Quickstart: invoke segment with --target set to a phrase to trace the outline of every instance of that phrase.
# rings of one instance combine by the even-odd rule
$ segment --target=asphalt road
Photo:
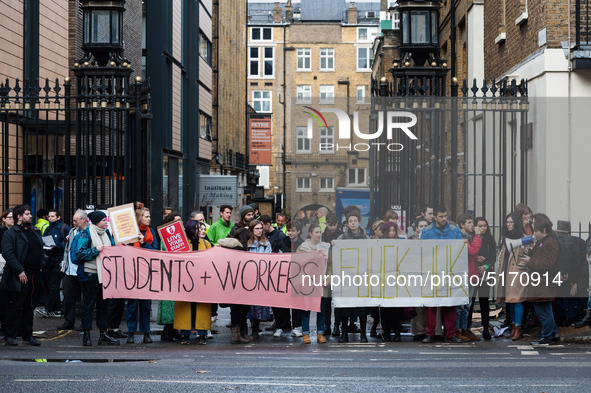
[[[314,334],[311,345],[303,345],[300,338],[293,338],[287,334],[280,338],[273,337],[271,332],[265,332],[256,343],[244,345],[229,345],[229,329],[224,327],[228,321],[227,309],[221,309],[215,328],[221,332],[205,345],[169,343],[160,342],[154,333],[154,344],[124,344],[106,347],[96,345],[98,332],[93,332],[94,347],[81,347],[80,332],[55,330],[62,320],[35,318],[36,335],[43,339],[40,348],[21,345],[13,347],[0,346],[0,393],[35,392],[194,392],[198,391],[283,392],[504,392],[591,392],[591,344],[564,343],[547,347],[536,347],[531,344],[532,336],[515,343],[502,337],[487,341],[458,344],[424,344],[412,341],[410,336],[403,336],[402,343],[385,343],[371,337],[369,343],[359,343],[359,335],[350,335],[351,343],[341,345],[332,337],[327,344],[316,344]],[[142,335],[135,335],[138,342]]]

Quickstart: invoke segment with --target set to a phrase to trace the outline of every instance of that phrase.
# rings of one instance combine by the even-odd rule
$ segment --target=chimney
[[[347,11],[348,15],[348,24],[357,24],[358,22],[358,11],[356,7],[354,2],[352,2],[351,1],[350,6]]]
[[[282,9],[279,4],[279,2],[275,2],[275,5],[273,9],[273,23],[281,23],[282,21]]]
[[[285,8],[285,22],[287,23],[291,23],[293,18],[293,8],[291,2],[291,0],[288,0],[286,5]]]

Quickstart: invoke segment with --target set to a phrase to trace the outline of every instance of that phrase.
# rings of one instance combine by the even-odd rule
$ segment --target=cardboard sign
[[[137,223],[134,206],[133,204],[127,204],[107,209],[108,210],[110,229],[115,241],[115,244],[128,244],[138,242],[140,231]]]
[[[324,275],[325,255],[321,252],[289,254],[265,254],[231,250],[220,247],[214,247],[204,251],[182,252],[163,252],[119,245],[121,246],[105,247],[100,254],[103,283],[103,298],[123,298],[165,300],[212,303],[246,304],[319,311],[322,288],[304,284],[303,275],[319,276]]]
[[[189,242],[184,229],[183,223],[180,219],[172,222],[162,225],[157,228],[157,231],[163,245],[167,251],[175,252],[182,251],[191,251],[190,243]]]
[[[335,307],[365,307],[380,306],[384,307],[451,306],[467,304],[469,299],[470,278],[467,273],[468,269],[468,255],[466,243],[462,240],[335,240],[332,255],[332,291]]]

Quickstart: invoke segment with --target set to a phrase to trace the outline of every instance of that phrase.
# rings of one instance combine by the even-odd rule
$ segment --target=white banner
[[[332,251],[332,276],[328,277],[328,285],[332,285],[332,293],[335,307],[357,307],[372,306],[391,307],[448,306],[468,304],[470,280],[467,273],[468,259],[467,244],[462,240],[380,240],[344,240],[336,241]]]

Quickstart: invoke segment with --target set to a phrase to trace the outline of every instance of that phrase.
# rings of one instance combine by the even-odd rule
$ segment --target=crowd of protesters
[[[536,326],[542,327],[537,344],[548,345],[560,341],[556,322],[580,327],[591,324],[591,297],[587,300],[589,270],[587,262],[589,241],[558,236],[549,217],[542,213],[534,214],[528,206],[519,203],[505,218],[499,240],[495,241],[486,218],[463,213],[452,222],[445,207],[424,205],[415,220],[404,231],[396,211],[388,211],[367,228],[363,228],[360,209],[355,206],[346,207],[341,223],[335,213],[321,206],[306,225],[302,220],[279,213],[274,217],[260,214],[258,205],[254,203],[238,208],[237,223],[232,222],[233,206],[221,205],[218,220],[208,226],[203,212],[194,211],[183,225],[193,252],[216,247],[260,253],[323,252],[326,258],[326,272],[332,272],[332,249],[335,241],[365,239],[404,239],[412,240],[461,239],[468,245],[468,276],[483,278],[492,273],[506,275],[528,273],[559,275],[567,287],[565,292],[552,282],[545,286],[538,286],[518,280],[497,281],[496,288],[491,288],[486,279],[470,286],[469,303],[461,306],[404,308],[394,307],[332,307],[330,285],[323,288],[320,311],[316,313],[316,343],[323,344],[331,336],[338,338],[338,342],[348,342],[350,334],[358,334],[361,342],[368,342],[368,315],[373,318],[369,336],[398,342],[404,329],[403,322],[410,320],[412,340],[427,343],[442,341],[454,343],[488,340],[495,334],[489,321],[491,296],[506,313],[504,337],[517,341]],[[82,346],[92,346],[92,313],[96,309],[95,324],[99,331],[98,345],[120,345],[120,338],[133,345],[138,327],[144,344],[152,343],[150,324],[152,301],[132,299],[103,299],[98,269],[100,250],[115,244],[104,212],[76,210],[72,218],[72,227],[64,223],[58,210],[39,209],[35,226],[30,206],[20,205],[3,212],[0,230],[0,251],[4,265],[0,288],[0,319],[6,345],[18,345],[17,336],[30,346],[42,344],[33,335],[34,311],[43,317],[63,317],[59,330],[79,330],[83,332]],[[246,344],[261,337],[261,322],[273,322],[265,329],[277,337],[285,335],[301,337],[304,344],[311,344],[310,311],[257,305],[215,304],[173,301],[158,301],[157,323],[162,326],[161,341],[205,344],[217,332],[210,326],[216,319],[218,307],[230,308],[231,344]],[[129,246],[154,250],[165,250],[153,228],[151,211],[140,203],[136,203],[136,217],[140,232],[137,242]],[[476,303],[480,309],[482,334],[478,337],[471,328]],[[183,219],[173,209],[165,208],[161,225]],[[79,326],[75,325],[76,305],[81,297],[82,307]],[[564,316],[564,309],[576,309],[573,315]],[[124,314],[127,334],[120,327]],[[35,309],[35,303],[43,301],[44,307]]]

